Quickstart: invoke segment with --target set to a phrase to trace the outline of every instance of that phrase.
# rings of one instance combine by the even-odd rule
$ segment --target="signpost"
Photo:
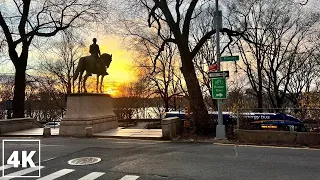
[[[229,77],[229,71],[224,71],[220,72],[209,72],[208,76],[209,74],[209,78],[214,78],[225,77]]]
[[[222,102],[221,98],[224,96],[222,88],[219,90],[214,86],[224,86],[222,85],[215,85],[216,83],[219,84],[224,84],[225,88],[225,78],[217,78],[217,81],[216,79],[212,79],[213,85],[213,89],[217,89],[218,90],[213,90],[213,97],[218,97],[214,95],[218,95],[219,97],[217,101],[218,117],[218,123],[216,127],[216,138],[221,139],[222,139],[226,138],[225,125],[223,125],[222,103]],[[218,71],[217,69],[218,73],[221,69],[220,64],[221,66],[220,44],[220,36],[219,36],[221,28],[222,28],[222,11],[219,10],[218,0],[215,0],[216,11],[214,12],[215,20],[216,40],[216,59],[218,67]]]
[[[223,56],[225,57],[221,57],[221,61],[235,61],[239,60],[239,56]]]
[[[212,95],[213,99],[226,99],[227,95],[226,83],[226,79],[224,78],[213,78],[212,81]]]

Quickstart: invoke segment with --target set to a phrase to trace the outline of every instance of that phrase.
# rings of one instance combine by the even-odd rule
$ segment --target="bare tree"
[[[76,35],[72,32],[68,31],[64,31],[61,35],[59,39],[50,44],[47,53],[42,55],[45,60],[41,62],[39,67],[37,68],[40,73],[39,75],[40,79],[38,79],[46,90],[53,92],[60,92],[57,94],[63,94],[65,100],[64,105],[67,100],[67,96],[72,93],[72,90],[74,90],[74,85],[72,80],[73,78],[74,69],[76,62],[83,54],[84,42],[82,41],[80,36]],[[58,106],[64,109],[66,106],[58,104]],[[51,93],[51,95],[55,95],[58,93]],[[57,97],[53,97],[51,98],[57,99]],[[45,56],[48,55],[48,57]]]
[[[234,24],[238,26],[248,26],[248,29],[245,33],[252,42],[240,40],[236,42],[242,59],[245,65],[243,69],[247,75],[252,88],[254,91],[257,98],[257,102],[258,108],[263,108],[263,78],[264,76],[262,71],[266,55],[265,49],[264,45],[268,43],[268,36],[270,36],[267,32],[267,27],[272,25],[273,19],[268,17],[264,15],[267,4],[262,1],[239,1],[235,0],[237,1],[232,1],[228,6],[230,13],[229,19],[230,17],[229,23]],[[247,23],[237,17],[238,14],[248,14]],[[248,50],[251,54],[251,56],[247,55]],[[270,12],[270,13],[272,17],[272,12]]]
[[[160,96],[164,104],[165,111],[167,112],[169,111],[170,103],[171,99],[177,96],[181,96],[185,93],[182,88],[182,81],[179,64],[177,60],[177,51],[176,47],[172,44],[166,46],[164,51],[158,58],[155,70],[154,71],[153,61],[158,51],[159,44],[156,43],[159,42],[157,35],[154,35],[148,38],[140,36],[138,38],[138,42],[135,46],[135,50],[140,51],[140,59],[146,59],[143,61],[137,61],[138,66],[144,73],[143,80],[150,82],[149,87],[150,91],[149,92],[150,96],[155,95]]]
[[[10,3],[6,3],[1,9],[0,14],[0,25],[5,36],[7,46],[8,54],[15,67],[15,85],[13,103],[13,111],[14,117],[24,117],[24,107],[26,80],[26,70],[29,54],[30,45],[36,37],[48,37],[55,36],[58,32],[69,28],[83,25],[82,23],[87,22],[91,20],[95,21],[98,14],[105,11],[100,10],[104,5],[98,0],[67,0],[63,1],[53,0],[54,1],[46,0],[34,1],[28,0],[14,0]]]
[[[12,75],[4,74],[0,74],[0,99],[3,100],[1,101],[12,100],[13,96],[13,91],[12,91],[14,87],[14,80]]]
[[[137,81],[124,84],[123,84],[119,87],[121,92],[120,97],[116,98],[114,102],[114,111],[117,116],[121,119],[130,119],[134,116],[133,115],[138,113],[141,108],[145,106],[144,102],[146,98],[148,98],[149,95],[147,87],[148,87],[148,82],[144,81],[144,79],[138,79]]]
[[[215,55],[215,37],[212,37],[207,40],[199,50],[197,54],[194,58],[193,61],[195,69],[203,95],[209,98],[205,98],[205,104],[210,106],[216,109],[216,100],[212,99],[212,95],[211,80],[208,75],[208,67],[216,62]],[[190,25],[190,35],[192,40],[190,44],[199,42],[206,33],[207,35],[208,27],[212,26],[213,14],[215,9],[211,7],[202,12],[204,13],[199,13],[196,20]],[[195,46],[196,44],[192,45]]]
[[[211,21],[211,25],[206,28],[206,32],[198,41],[191,39],[190,26],[195,19],[197,19],[198,15],[204,12],[204,10],[213,6],[213,1],[205,1],[193,0],[189,1],[177,0],[173,1],[159,0],[138,0],[134,3],[142,5],[148,12],[148,26],[156,29],[157,35],[163,39],[157,55],[154,60],[154,66],[156,61],[167,44],[172,43],[176,44],[180,54],[181,66],[181,70],[185,80],[191,104],[191,108],[198,133],[206,129],[207,129],[210,117],[209,116],[203,100],[202,92],[197,78],[193,62],[193,60],[205,42],[216,32],[213,28],[213,18]],[[240,36],[244,33],[231,30],[231,29],[224,28],[220,30],[229,36]],[[153,69],[157,69],[155,65]],[[168,29],[170,33],[167,33]]]
[[[296,76],[301,77],[301,68],[305,68],[302,72],[307,76],[303,76],[303,81],[306,82],[303,87],[306,88],[311,85],[312,78],[311,74],[314,69],[316,64],[310,59],[313,53],[317,47],[313,47],[313,45],[309,44],[308,39],[309,35],[314,33],[313,27],[320,22],[320,16],[318,15],[312,14],[312,16],[318,16],[311,21],[307,19],[309,19],[308,14],[304,14],[304,17],[299,17],[296,19],[292,18],[293,27],[290,24],[290,19],[288,25],[284,23],[279,27],[275,30],[273,29],[271,48],[267,48],[269,49],[267,58],[268,62],[264,69],[267,76],[267,80],[266,89],[273,107],[282,108],[286,94],[288,90],[292,84],[290,84],[291,80]],[[281,19],[283,20],[287,21],[287,19]]]
[[[308,66],[308,59],[314,50],[308,41],[308,37],[314,32],[316,26],[319,22],[319,14],[308,13],[304,11],[302,6],[298,5],[291,0],[281,1],[268,1],[262,0],[260,1],[250,1],[240,4],[234,5],[228,7],[236,14],[240,14],[249,12],[247,23],[248,29],[245,33],[251,41],[238,41],[237,45],[239,49],[245,65],[243,69],[246,73],[249,79],[252,88],[255,92],[259,108],[263,108],[263,97],[266,93],[270,102],[273,107],[281,108],[287,95],[288,89],[293,90],[291,83],[294,78],[300,75],[299,68]],[[308,83],[304,83],[300,89],[305,88]],[[305,78],[310,78],[310,75],[302,77]],[[240,21],[238,24],[240,25],[245,23]],[[310,71],[310,68],[304,71]],[[306,79],[302,81],[311,81]]]

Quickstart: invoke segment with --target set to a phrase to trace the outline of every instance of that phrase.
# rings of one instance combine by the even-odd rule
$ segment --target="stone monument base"
[[[80,93],[76,94],[72,94],[68,97],[67,102],[67,109],[65,118],[63,118],[60,124],[59,133],[60,136],[64,136],[85,137],[86,135],[86,128],[91,127],[93,133],[104,131],[110,129],[114,129],[118,127],[118,120],[113,112],[112,98],[108,95],[104,94],[95,94]]]

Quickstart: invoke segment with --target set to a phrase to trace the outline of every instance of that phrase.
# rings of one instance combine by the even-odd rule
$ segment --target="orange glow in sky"
[[[122,94],[120,91],[122,85],[137,80],[137,74],[133,64],[133,57],[132,52],[128,51],[126,47],[122,47],[122,39],[118,37],[110,37],[104,36],[106,37],[97,37],[97,44],[99,45],[101,53],[105,53],[112,54],[112,61],[107,71],[110,74],[104,77],[104,87],[103,89],[104,93],[108,93],[114,97],[118,97]],[[96,82],[96,74],[87,80]],[[89,50],[89,44],[88,46],[88,52]],[[92,41],[89,42],[92,44]],[[89,56],[89,51],[88,54]]]

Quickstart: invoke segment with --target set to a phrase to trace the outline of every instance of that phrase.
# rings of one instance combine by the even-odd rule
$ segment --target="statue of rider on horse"
[[[104,64],[103,63],[100,57],[101,55],[100,49],[98,44],[97,43],[97,39],[95,38],[93,38],[93,44],[90,45],[89,52],[91,55],[91,56],[95,58],[96,62],[95,64],[97,68],[102,67],[103,67]]]
[[[96,91],[102,93],[102,88],[103,80],[104,76],[108,74],[106,70],[109,66],[112,60],[112,55],[104,53],[105,54],[101,54],[100,51],[99,45],[97,43],[97,39],[93,37],[93,44],[90,45],[89,53],[90,51],[91,56],[81,57],[79,60],[79,62],[73,78],[74,82],[79,76],[79,79],[78,92],[81,92],[83,88],[85,93],[86,92],[87,92],[86,86],[86,82],[87,78],[93,74],[97,74],[97,78]],[[99,76],[103,76],[101,78],[100,84],[100,88],[98,91],[99,77]],[[86,73],[84,77],[83,82],[81,81],[84,71],[86,71]]]

